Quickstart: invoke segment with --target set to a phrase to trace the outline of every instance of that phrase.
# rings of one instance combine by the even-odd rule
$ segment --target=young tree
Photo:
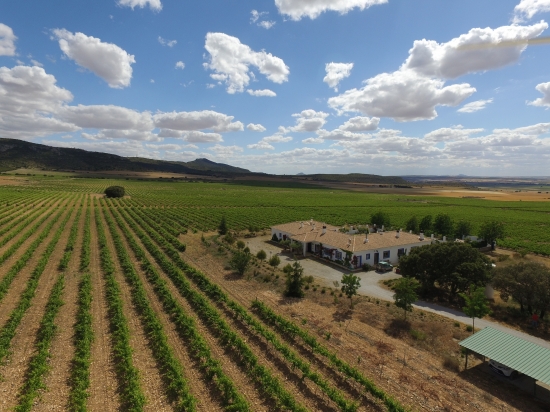
[[[491,312],[485,296],[485,287],[478,287],[472,286],[470,289],[468,294],[462,292],[461,296],[465,301],[466,306],[463,307],[463,310],[466,315],[472,318],[473,323],[472,326],[472,333],[474,333],[475,319],[476,317],[481,318],[490,313]]]
[[[297,254],[302,250],[302,244],[298,242],[291,241],[289,248],[291,249],[292,253]]]
[[[238,241],[237,241],[236,245],[238,249],[244,249],[246,245],[245,245],[244,241],[240,240]]]
[[[414,216],[410,218],[406,224],[406,231],[411,231],[414,233],[418,233],[419,229],[419,225],[418,220],[416,216]]]
[[[259,260],[263,262],[266,258],[267,257],[266,253],[263,249],[259,251],[258,251],[256,255],[256,256]]]
[[[431,215],[427,215],[421,220],[419,226],[419,230],[421,233],[425,233],[432,230],[432,217]]]
[[[446,214],[438,214],[435,219],[433,227],[434,227],[435,232],[444,236],[450,236],[453,232],[453,224],[452,220],[450,216]]]
[[[228,231],[225,216],[222,216],[222,218],[218,227],[218,233],[221,235],[226,235]]]
[[[455,229],[455,238],[460,239],[464,236],[466,236],[470,235],[472,231],[472,227],[471,223],[467,221],[462,220],[458,222],[457,223]]]
[[[390,220],[389,216],[385,213],[381,211],[374,213],[371,217],[371,223],[375,224],[380,228],[383,226],[389,227],[390,225]]]
[[[248,268],[250,264],[252,256],[248,253],[240,250],[233,254],[233,256],[229,263],[229,266],[238,273],[238,274],[242,276]]]
[[[276,255],[273,255],[270,259],[268,263],[269,263],[269,265],[275,268],[275,267],[279,266],[280,262],[280,258]]]
[[[231,245],[235,242],[235,238],[229,231],[223,238],[225,242],[226,242]]]
[[[360,286],[360,278],[351,273],[349,274],[344,274],[341,281],[342,286],[341,289],[344,294],[350,299],[350,305],[353,309],[353,302],[352,300],[353,296],[357,294],[357,291]]]
[[[401,278],[396,282],[395,286],[395,290],[394,299],[396,306],[403,309],[405,318],[406,320],[407,312],[412,311],[412,305],[418,298],[416,291],[419,286],[419,282],[412,278]]]
[[[304,293],[302,289],[304,282],[303,273],[303,269],[299,262],[295,261],[290,270],[286,270],[287,275],[285,295],[288,297],[296,297],[300,298],[304,296]]]
[[[493,221],[489,221],[482,224],[479,232],[479,236],[487,242],[487,243],[492,245],[497,239],[501,239],[505,237],[505,228],[503,222]]]

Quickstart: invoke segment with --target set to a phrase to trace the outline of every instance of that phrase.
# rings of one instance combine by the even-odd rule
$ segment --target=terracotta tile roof
[[[301,222],[297,221],[274,226],[273,225],[272,229],[279,230],[283,232],[289,233],[292,235],[302,234],[314,231],[321,231],[324,224],[327,228],[327,231],[335,231],[339,230],[339,227],[328,225],[324,223],[315,221],[305,221]]]

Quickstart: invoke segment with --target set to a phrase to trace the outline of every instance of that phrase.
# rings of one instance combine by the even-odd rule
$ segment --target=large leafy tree
[[[394,299],[396,306],[404,310],[405,318],[406,320],[407,312],[412,312],[412,305],[418,298],[416,291],[419,286],[418,281],[412,278],[401,278],[396,282],[395,286],[395,290]]]
[[[472,333],[474,333],[475,321],[475,317],[481,318],[490,313],[490,308],[487,300],[485,296],[485,288],[472,286],[469,291],[469,293],[461,293],[461,297],[465,300],[465,305],[463,308],[464,313],[472,319]]]
[[[505,228],[503,222],[493,221],[489,221],[482,224],[479,232],[479,236],[483,239],[490,245],[498,239],[503,239],[505,236]]]
[[[360,279],[357,275],[351,274],[344,274],[341,281],[342,286],[341,287],[342,292],[350,299],[351,308],[353,308],[353,303],[352,299],[354,295],[356,295],[358,290],[360,286]]]
[[[504,267],[496,268],[493,283],[494,287],[500,291],[501,298],[506,301],[511,297],[520,304],[521,311],[531,313],[538,312],[541,319],[550,308],[550,269],[541,263],[529,261],[520,261],[518,263]]]
[[[450,216],[446,214],[438,214],[435,219],[433,227],[435,232],[444,236],[450,236],[453,232],[453,222]]]
[[[390,218],[387,214],[381,211],[378,211],[371,216],[371,223],[377,225],[377,227],[381,227],[384,226],[389,227],[391,223]]]
[[[412,249],[409,255],[402,256],[400,260],[400,268],[403,276],[417,279],[421,285],[421,293],[425,295],[447,295],[452,302],[458,293],[466,292],[470,285],[484,286],[490,281],[492,276],[490,260],[476,249],[465,243],[446,242],[448,243],[437,243]]]

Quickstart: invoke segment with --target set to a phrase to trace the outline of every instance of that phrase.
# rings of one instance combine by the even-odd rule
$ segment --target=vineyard
[[[391,384],[368,361],[360,362],[288,316],[288,312],[278,309],[277,300],[263,301],[243,295],[241,289],[190,263],[184,233],[213,231],[224,215],[231,230],[260,230],[288,220],[313,218],[335,224],[367,222],[371,212],[385,209],[398,226],[412,215],[448,213],[457,219],[469,219],[477,225],[485,218],[501,219],[511,226],[507,245],[550,254],[550,235],[544,229],[550,222],[545,204],[502,204],[469,199],[408,198],[355,193],[299,186],[211,183],[121,181],[102,179],[69,179],[57,178],[31,179],[23,185],[0,187],[0,410],[149,411],[293,411],[324,410],[359,411],[401,411],[424,408],[428,398],[412,396],[406,382]],[[105,199],[100,193],[111,184],[125,185],[127,196],[121,199]],[[430,411],[438,409],[438,401],[431,401]]]

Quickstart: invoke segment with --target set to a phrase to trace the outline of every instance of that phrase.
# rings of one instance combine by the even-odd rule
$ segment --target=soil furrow
[[[83,235],[83,231],[79,230],[69,265],[65,271],[65,285],[63,297],[64,305],[57,317],[58,332],[53,340],[51,348],[51,369],[44,382],[47,389],[39,402],[35,407],[35,411],[65,410],[70,389],[69,384],[71,361],[74,355],[73,328],[72,327],[75,321],[77,306],[78,284],[80,278],[78,274],[79,260],[79,252],[81,247]],[[86,209],[84,205],[77,227],[82,228],[84,224]],[[67,228],[71,227],[67,224]]]
[[[216,395],[212,390],[214,385],[205,382],[204,378],[199,371],[199,364],[192,359],[188,353],[184,343],[181,339],[169,315],[167,315],[149,283],[131,249],[127,247],[137,272],[141,280],[149,298],[149,302],[159,316],[162,323],[170,345],[174,351],[175,354],[182,364],[184,368],[184,372],[192,392],[198,400],[197,411],[205,412],[216,411],[222,411],[222,409],[215,399]],[[135,237],[136,242],[142,247],[150,262],[155,265],[154,261],[145,249],[137,237]],[[117,230],[123,240],[124,244],[127,245],[127,241],[118,227]],[[155,266],[160,273],[161,269]],[[205,394],[210,394],[210,396],[205,396]]]
[[[0,368],[0,375],[10,378],[0,381],[0,392],[4,405],[12,407],[16,404],[18,391],[25,379],[25,374],[30,357],[35,353],[35,345],[36,335],[52,288],[57,279],[58,272],[57,267],[62,256],[67,242],[68,232],[62,234],[48,262],[44,271],[40,277],[37,289],[31,305],[24,317],[11,343],[12,353],[7,363]],[[68,213],[73,213],[67,224],[71,226],[76,214],[70,204],[65,213],[51,230],[52,237],[64,216]],[[26,282],[20,278],[18,284],[25,286]],[[49,242],[47,238],[45,244]],[[34,265],[28,267],[34,268]]]
[[[88,407],[89,411],[112,411],[119,410],[120,406],[119,397],[117,393],[117,381],[112,352],[112,346],[105,294],[105,285],[101,271],[97,238],[97,229],[93,223],[90,231],[92,240],[91,245],[90,272],[92,276],[92,292],[93,296],[92,307],[93,328],[95,336],[91,351],[90,384]],[[96,207],[92,207],[91,221],[95,222],[95,215],[98,211]]]
[[[204,380],[204,375],[198,372],[199,364],[190,358],[173,323],[169,321],[170,317],[163,312],[162,304],[157,299],[143,272],[139,271],[142,280],[152,303],[158,313],[162,313],[161,317],[166,326],[166,332],[173,344],[172,346],[179,355],[186,366],[186,375],[192,374],[190,382],[193,391],[199,400],[198,410],[204,411],[221,410],[219,397],[213,384],[207,384]],[[223,370],[233,381],[255,411],[269,410],[269,407],[254,389],[254,384],[230,359],[233,355],[220,348],[216,340],[196,315],[185,299],[181,297],[172,283],[168,281],[167,285],[175,299],[179,302],[188,315],[193,318],[202,335],[208,343],[213,357],[220,361]],[[136,235],[134,238],[158,273],[163,274],[162,268],[154,260]],[[210,393],[209,397],[205,398],[206,393]]]
[[[133,350],[132,356],[133,364],[140,372],[140,376],[143,390],[147,400],[144,411],[169,411],[173,410],[171,405],[165,394],[164,387],[156,361],[147,342],[147,338],[140,321],[140,318],[132,303],[130,288],[124,278],[112,239],[108,230],[106,230],[106,235],[108,246],[116,268],[116,273],[115,277],[120,286],[122,298],[124,302],[124,313],[128,321],[128,325],[130,333],[130,343]],[[103,215],[102,220],[105,228],[107,228]]]
[[[282,362],[267,353],[264,342],[255,342],[255,337],[245,336],[242,331],[234,327],[233,330],[247,343],[258,358],[259,363],[270,369],[274,376],[278,378],[285,388],[300,403],[310,410],[335,410],[331,408],[328,408],[322,397],[309,390],[307,386],[291,370],[286,363]],[[159,271],[170,286],[171,290],[174,294],[184,309],[194,316],[198,326],[205,337],[214,349],[222,353],[231,360],[233,364],[240,364],[240,360],[238,354],[225,350],[219,346],[217,338],[210,328],[206,326],[198,316],[196,316],[193,308],[184,297],[181,296],[169,278],[163,271]],[[253,382],[240,370],[244,378],[241,382],[247,382],[249,387],[254,387],[258,390],[257,385]],[[262,396],[262,403],[266,409],[264,410],[273,410],[274,406],[265,406],[270,401],[263,400]],[[231,326],[232,323],[228,317],[222,312],[222,315]],[[190,280],[191,287],[199,293],[201,293]],[[317,392],[321,393],[319,389]]]
[[[50,232],[43,240],[34,252],[26,264],[16,276],[9,288],[5,296],[0,303],[0,327],[2,327],[8,319],[12,310],[17,304],[22,293],[26,287],[26,283],[38,261],[42,255],[55,232],[61,223],[65,214],[72,211],[70,204],[65,212],[53,226]],[[57,209],[52,209],[48,219],[39,227],[35,233],[26,240],[16,253],[22,255],[31,243],[40,235],[44,228],[53,218],[57,213]],[[9,269],[15,261],[1,271],[5,274]],[[71,220],[75,217],[73,216]]]

